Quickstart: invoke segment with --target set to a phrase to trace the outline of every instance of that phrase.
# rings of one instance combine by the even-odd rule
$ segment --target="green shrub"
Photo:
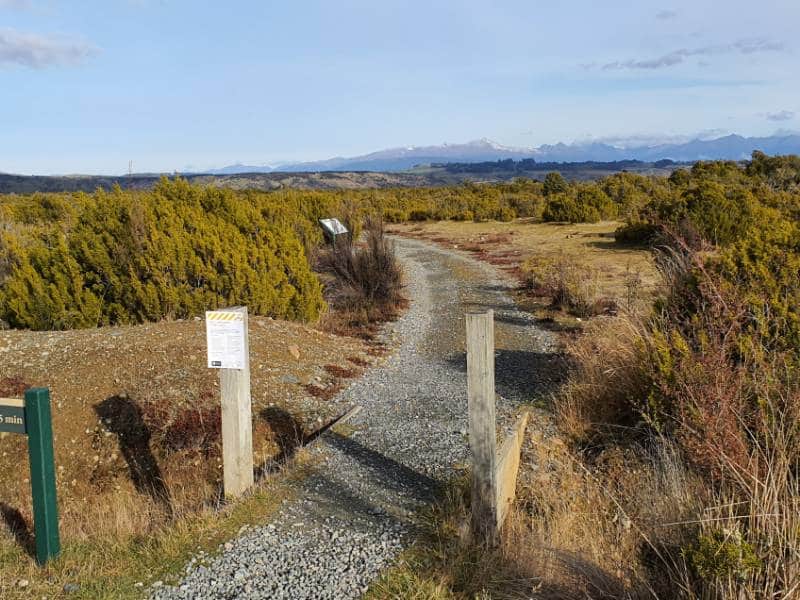
[[[568,191],[569,185],[560,173],[556,172],[550,172],[545,177],[543,188],[543,194],[547,197],[557,194],[562,194]]]
[[[618,244],[625,245],[650,245],[654,242],[659,231],[658,227],[650,223],[642,222],[633,222],[619,227],[614,231],[615,240]]]
[[[709,580],[732,577],[738,579],[744,578],[747,572],[761,568],[761,562],[757,555],[753,546],[742,538],[741,533],[735,530],[727,531],[718,529],[709,533],[699,535],[696,543],[685,549],[683,554],[695,572],[697,576],[704,580]]]
[[[599,212],[595,207],[584,204],[580,204],[576,198],[568,194],[562,193],[550,196],[544,210],[543,217],[544,221],[578,223],[582,222],[591,223],[597,222],[602,218]]]
[[[383,213],[383,217],[386,222],[393,223],[400,223],[408,220],[408,214],[403,211],[396,209],[385,209]]]
[[[422,209],[415,209],[410,212],[409,217],[410,221],[418,222],[430,220],[432,217],[431,211]]]
[[[300,240],[289,224],[290,218],[271,211],[268,220],[255,200],[222,189],[193,187],[183,180],[161,181],[149,194],[116,191],[72,198],[76,222],[36,225],[18,234],[5,233],[2,246],[3,286],[0,295],[0,315],[10,326],[37,329],[63,329],[191,317],[208,309],[240,304],[248,306],[253,313],[306,321],[316,320],[324,307],[320,283],[310,269]]]

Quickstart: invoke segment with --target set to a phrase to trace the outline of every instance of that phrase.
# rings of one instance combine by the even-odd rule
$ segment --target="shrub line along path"
[[[346,435],[333,429],[323,434],[315,445],[310,475],[297,483],[296,498],[285,502],[276,518],[269,524],[249,528],[224,546],[216,557],[193,557],[179,585],[152,587],[152,599],[239,598],[358,598],[415,538],[415,513],[435,500],[444,483],[468,465],[466,378],[464,314],[469,309],[495,310],[497,415],[504,437],[520,405],[546,393],[553,383],[556,343],[554,335],[537,327],[529,314],[518,309],[509,293],[514,283],[493,267],[457,253],[417,241],[396,239],[396,251],[404,266],[410,308],[401,319],[386,326],[382,335],[397,348],[387,360],[350,385],[337,400],[364,407],[349,423],[353,430]]]

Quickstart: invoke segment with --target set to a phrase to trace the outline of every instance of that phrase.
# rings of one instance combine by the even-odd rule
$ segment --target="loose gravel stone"
[[[397,253],[404,263],[410,308],[402,318],[384,329],[385,342],[398,345],[395,352],[381,365],[374,367],[337,396],[336,401],[364,407],[350,422],[357,430],[347,437],[330,430],[318,438],[315,449],[320,457],[310,476],[300,483],[296,501],[285,502],[275,520],[266,526],[249,528],[221,547],[219,555],[209,560],[200,554],[187,564],[187,575],[178,586],[152,586],[152,599],[347,599],[360,597],[374,580],[415,537],[415,513],[436,499],[443,483],[468,462],[464,314],[467,309],[492,308],[496,315],[496,385],[498,394],[497,415],[501,428],[508,428],[519,405],[547,392],[556,343],[552,335],[537,328],[529,315],[517,309],[509,293],[512,283],[494,268],[457,253],[416,241],[396,240]]]

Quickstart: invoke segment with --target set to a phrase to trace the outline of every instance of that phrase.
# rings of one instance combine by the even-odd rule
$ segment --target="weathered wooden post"
[[[471,491],[472,513],[472,530],[477,539],[492,545],[496,540],[498,517],[498,498],[496,480],[495,384],[494,375],[494,329],[493,310],[482,312],[471,312],[466,315],[468,409],[469,417],[469,441],[472,454],[472,486]]]
[[[250,488],[254,481],[252,442],[252,423],[250,385],[248,318],[247,307],[236,307],[228,309],[206,312],[206,327],[208,351],[208,367],[220,369],[221,408],[223,456],[223,479],[224,493],[227,498],[238,497]]]

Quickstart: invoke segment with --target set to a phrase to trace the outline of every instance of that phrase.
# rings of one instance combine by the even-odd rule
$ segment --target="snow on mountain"
[[[521,148],[506,146],[484,138],[461,144],[447,143],[429,146],[409,146],[386,149],[355,157],[337,157],[321,161],[280,164],[276,166],[251,166],[238,164],[208,171],[213,174],[226,174],[250,172],[367,171],[403,171],[414,167],[433,163],[478,162],[512,159],[533,159],[539,162],[566,162],[636,160],[651,162],[663,159],[686,161],[717,159],[743,160],[749,157],[754,150],[760,150],[768,154],[800,154],[800,133],[782,131],[767,137],[748,137],[729,135],[711,139],[701,136],[691,140],[637,145],[617,144],[600,141],[591,141],[568,144],[561,143]]]

